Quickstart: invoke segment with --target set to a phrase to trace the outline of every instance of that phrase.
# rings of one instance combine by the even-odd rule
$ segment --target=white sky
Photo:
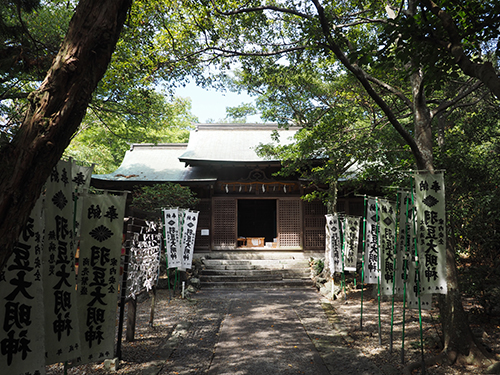
[[[185,86],[187,87],[181,87],[175,90],[175,96],[186,97],[190,97],[192,101],[192,109],[191,111],[194,116],[197,116],[200,123],[206,123],[210,118],[216,122],[222,120],[226,117],[226,107],[234,107],[244,103],[250,103],[254,101],[254,99],[245,93],[238,94],[231,92],[221,92],[214,89],[207,90],[196,86],[195,82],[191,82]],[[247,122],[261,122],[259,116],[252,116],[247,118]]]

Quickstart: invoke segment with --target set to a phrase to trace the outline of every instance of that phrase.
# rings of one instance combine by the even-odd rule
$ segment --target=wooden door
[[[231,250],[236,248],[237,244],[237,235],[236,231],[237,219],[237,200],[234,198],[227,198],[213,198],[212,202],[213,206],[212,241],[212,249],[217,250]]]
[[[278,199],[278,247],[285,247],[302,248],[302,220],[301,203],[300,198],[283,199]]]
[[[326,221],[325,216],[327,212],[326,207],[321,201],[314,201],[312,202],[303,202],[304,218],[304,248],[307,250],[324,250],[325,246],[325,225]]]

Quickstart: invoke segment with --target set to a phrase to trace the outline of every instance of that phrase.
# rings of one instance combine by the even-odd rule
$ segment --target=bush
[[[164,183],[150,186],[144,186],[134,191],[131,206],[132,208],[141,210],[155,215],[156,216],[160,216],[161,208],[174,207],[189,209],[194,209],[200,200],[195,197],[195,193],[191,191],[188,187],[184,187],[179,184],[171,183]]]
[[[320,258],[316,259],[311,258],[309,263],[311,267],[314,272],[314,275],[320,275],[322,272],[324,268],[324,261],[321,259]]]

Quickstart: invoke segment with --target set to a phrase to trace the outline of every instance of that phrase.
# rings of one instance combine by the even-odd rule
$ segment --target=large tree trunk
[[[338,198],[338,181],[335,179],[331,179],[333,180],[329,183],[328,192],[327,210],[327,214],[334,214],[336,211],[337,204]]]
[[[448,294],[439,296],[438,301],[442,326],[444,345],[444,351],[450,363],[458,361],[483,365],[488,363],[487,353],[476,342],[469,325],[467,317],[462,304],[462,300],[458,285],[457,270],[455,260],[455,250],[449,238],[447,244],[446,262]],[[412,73],[411,80],[414,104],[415,132],[416,141],[424,158],[424,163],[417,161],[417,168],[434,173],[433,151],[432,120],[425,98],[423,87],[423,76],[419,71]],[[409,364],[409,368],[413,368],[413,364]]]
[[[426,98],[424,92],[424,81],[423,72],[419,69],[415,69],[410,78],[412,90],[415,137],[415,141],[420,152],[419,157],[415,157],[417,164],[417,168],[420,170],[434,171],[433,150],[433,141],[430,112],[426,102]]]
[[[451,363],[457,362],[479,365],[486,365],[491,363],[490,359],[491,357],[484,349],[482,345],[477,343],[472,332],[465,312],[463,307],[461,295],[458,285],[457,271],[455,259],[455,249],[453,245],[453,241],[448,241],[446,259],[447,257],[447,275],[448,293],[445,295],[439,295],[438,303],[442,327],[444,343],[444,352]]]
[[[41,191],[43,185],[63,153],[80,124],[95,89],[106,71],[130,7],[132,0],[81,0],[70,23],[66,37],[44,81],[38,89],[29,96],[30,108],[20,129],[13,141],[0,150],[0,158],[2,165],[0,172],[0,272],[12,252],[22,227],[26,221]]]

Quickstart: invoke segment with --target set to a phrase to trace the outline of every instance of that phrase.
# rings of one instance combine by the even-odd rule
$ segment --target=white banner
[[[365,248],[364,271],[364,283],[371,284],[377,284],[380,270],[380,263],[379,252],[380,246],[379,237],[379,229],[378,224],[380,215],[377,200],[368,198],[366,216],[366,231]]]
[[[134,298],[144,287],[148,292],[156,283],[158,278],[161,246],[161,236],[158,232],[157,224],[153,222],[145,221],[146,226],[141,227],[140,233],[133,233],[133,237],[130,241],[130,257],[128,269],[127,296]]]
[[[324,265],[325,269],[332,270],[333,270],[333,263],[331,245],[331,232],[329,222],[328,224],[329,215],[325,215],[326,220],[325,227],[325,260]],[[333,271],[330,272],[332,278],[333,276]]]
[[[355,272],[357,268],[357,258],[359,242],[360,226],[360,217],[346,216],[344,220],[344,271]]]
[[[394,281],[395,246],[396,234],[396,209],[395,204],[385,199],[379,199],[380,229],[380,249],[379,253],[380,257],[381,273],[380,286],[382,295],[392,295],[395,288]]]
[[[176,268],[180,267],[182,263],[181,254],[181,249],[179,225],[179,212],[178,208],[172,208],[168,209],[163,209],[165,230],[165,245],[167,258],[168,268]]]
[[[182,234],[182,248],[181,269],[191,269],[195,242],[197,225],[198,221],[198,211],[186,211],[184,218]]]
[[[329,240],[330,252],[330,272],[332,277],[335,272],[342,273],[341,252],[342,251],[341,244],[341,239],[339,223],[338,214],[330,214],[326,216],[327,220],[327,224],[329,227],[330,236]]]
[[[75,237],[78,238],[80,237],[80,232],[82,213],[82,199],[81,194],[90,187],[91,176],[93,171],[93,167],[87,167],[78,165],[73,160],[71,168],[72,181],[74,190],[75,207],[74,224]]]
[[[43,243],[43,232],[44,222],[42,214],[42,205],[43,197],[40,197],[27,222],[14,249],[14,253],[9,259],[4,269],[0,274],[0,322],[2,323],[0,331],[0,368],[2,374],[45,375],[45,341],[43,305],[42,262],[41,255]]]
[[[409,267],[408,281],[407,288],[407,304],[408,308],[415,309],[419,309],[418,298],[418,292],[417,285],[421,284],[422,277],[420,272],[420,281],[417,280],[416,269],[416,261],[415,256],[413,253],[410,258]],[[420,304],[422,309],[431,309],[432,305],[432,293],[425,294],[421,293],[420,296]]]
[[[73,194],[74,190],[71,180],[71,161],[59,161],[46,184],[46,195],[44,203],[45,217],[45,237],[43,249],[43,271],[44,293],[46,364],[50,364],[72,360],[79,355],[80,339],[78,320],[78,308],[76,296],[75,250],[73,226],[74,214]]]
[[[414,254],[414,226],[413,221],[414,209],[411,200],[411,194],[408,192],[400,192],[399,228],[399,232],[397,244],[396,269],[395,290],[396,290],[395,294],[403,295],[404,287],[404,282],[409,280],[409,266],[410,254]]]
[[[418,245],[421,270],[422,293],[431,293],[447,294],[446,269],[446,237],[445,196],[444,173],[435,174],[425,173],[415,174],[415,188],[416,192],[415,203],[417,207],[418,231]]]
[[[111,358],[114,354],[114,348],[119,274],[126,194],[118,195],[105,194],[95,195],[85,194],[83,206],[82,235],[80,246],[78,293],[80,330],[82,335],[81,354],[74,363],[79,364]]]

